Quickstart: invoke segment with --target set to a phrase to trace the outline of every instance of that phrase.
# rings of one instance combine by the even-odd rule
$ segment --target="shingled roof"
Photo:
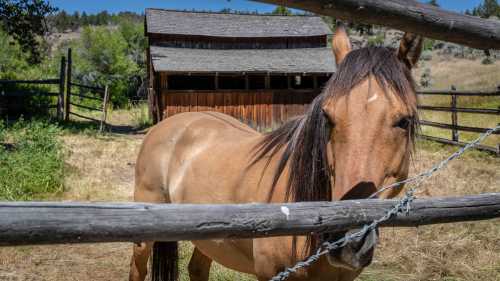
[[[309,36],[317,36],[330,34],[331,30],[321,18],[316,16],[287,16],[265,15],[229,14],[225,13],[191,12],[153,9],[147,9],[146,13],[147,33],[154,34],[189,35],[221,37],[286,37]]]
[[[281,49],[201,49],[175,48],[151,46],[151,54],[154,70],[158,72],[181,72],[204,73],[223,72],[270,73],[331,73],[335,72],[335,64],[333,55],[331,49],[327,48]]]

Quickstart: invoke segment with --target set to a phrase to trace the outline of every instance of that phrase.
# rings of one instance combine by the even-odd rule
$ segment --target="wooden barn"
[[[218,111],[231,115],[256,128],[273,128],[292,117],[303,113],[307,106],[320,91],[335,69],[335,64],[332,52],[327,46],[327,36],[332,32],[319,16],[288,16],[235,14],[179,11],[152,9],[146,9],[145,29],[149,44],[147,52],[150,108],[155,122],[181,112],[196,111]]]

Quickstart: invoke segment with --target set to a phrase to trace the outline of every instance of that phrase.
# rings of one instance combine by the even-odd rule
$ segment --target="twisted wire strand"
[[[361,230],[344,236],[344,237],[332,242],[328,241],[323,242],[318,248],[315,253],[304,260],[297,263],[293,266],[286,269],[269,280],[272,281],[281,281],[285,280],[292,274],[303,268],[308,267],[318,260],[322,256],[336,249],[341,248],[357,238],[363,237],[367,233],[376,229],[380,224],[401,213],[409,213],[411,209],[411,203],[415,198],[414,193],[422,184],[426,180],[432,176],[433,174],[447,166],[447,164],[460,156],[470,149],[475,147],[491,135],[496,132],[500,131],[500,124],[495,127],[488,130],[473,141],[467,144],[445,159],[432,167],[428,170],[408,179],[395,183],[386,186],[371,195],[369,199],[375,197],[384,191],[389,189],[398,187],[404,184],[414,184],[411,188],[406,191],[405,196],[392,208],[387,211],[385,215],[369,224],[365,225]]]

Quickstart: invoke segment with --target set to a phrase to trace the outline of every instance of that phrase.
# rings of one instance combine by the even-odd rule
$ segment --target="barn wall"
[[[255,90],[199,91],[184,91],[162,90],[163,118],[167,118],[176,114],[184,112],[211,111],[216,111],[230,115],[251,126],[257,129],[263,130],[271,128],[275,128],[287,120],[295,116],[303,114],[306,110],[308,106],[319,93],[319,91],[310,90],[306,91],[290,90]]]

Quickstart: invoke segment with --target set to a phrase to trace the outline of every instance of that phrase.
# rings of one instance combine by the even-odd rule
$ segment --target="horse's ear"
[[[401,41],[399,49],[397,54],[399,59],[408,66],[409,69],[414,68],[417,63],[421,55],[423,46],[423,37],[410,33],[405,33]]]
[[[346,30],[345,25],[341,22],[340,21],[336,23],[336,28],[335,33],[332,39],[332,45],[333,53],[334,53],[337,65],[341,65],[340,64],[351,50],[352,50],[351,43]]]

